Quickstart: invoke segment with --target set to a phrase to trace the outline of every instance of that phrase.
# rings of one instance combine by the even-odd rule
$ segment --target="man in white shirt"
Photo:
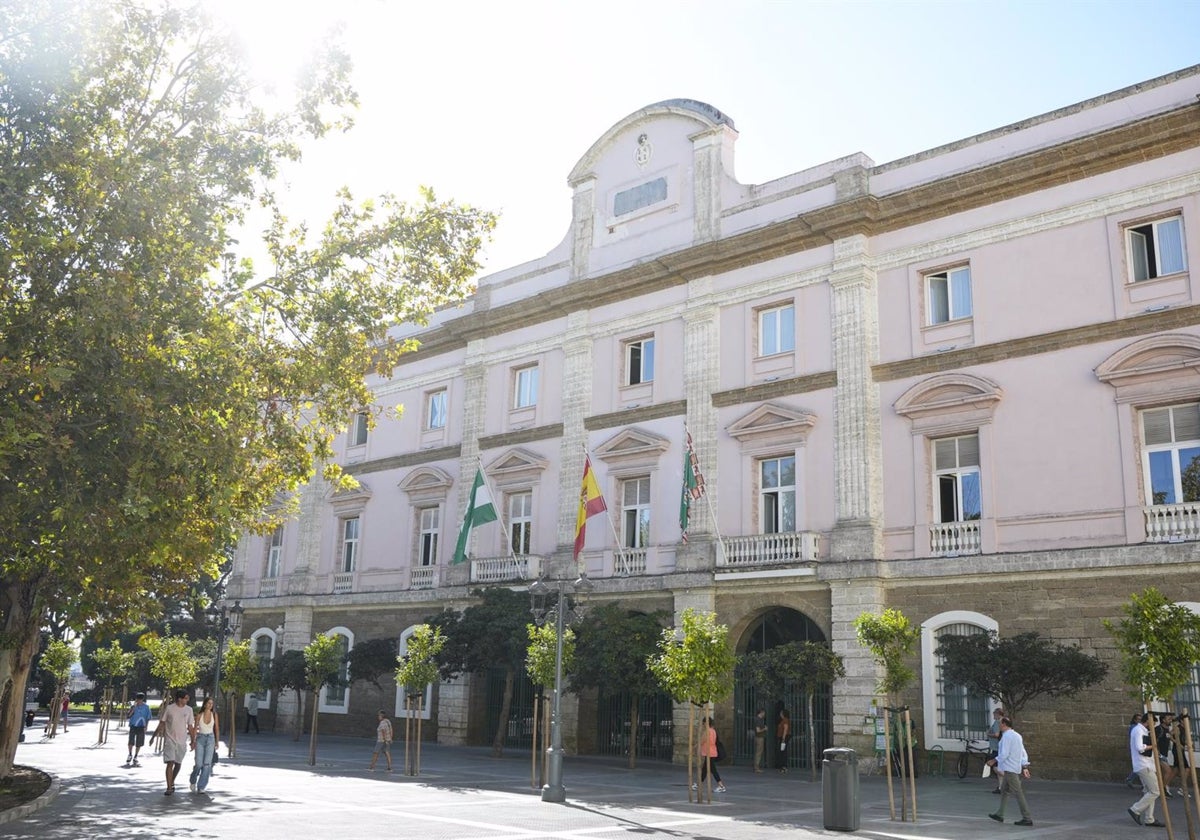
[[[1136,824],[1152,827],[1163,827],[1164,823],[1156,822],[1154,812],[1155,804],[1160,794],[1159,786],[1147,724],[1150,720],[1150,714],[1144,714],[1138,723],[1131,728],[1129,738],[1130,753],[1133,771],[1138,775],[1143,787],[1143,796],[1131,807],[1127,811]]]
[[[1004,716],[1000,720],[1000,739],[997,757],[987,762],[1002,773],[1001,782],[1002,791],[999,809],[996,813],[989,814],[990,818],[998,822],[1003,822],[1003,814],[1010,793],[1016,796],[1023,817],[1014,824],[1022,826],[1032,826],[1033,824],[1023,791],[1022,780],[1029,777],[1029,760],[1023,744],[1023,737],[1014,730],[1010,719]]]

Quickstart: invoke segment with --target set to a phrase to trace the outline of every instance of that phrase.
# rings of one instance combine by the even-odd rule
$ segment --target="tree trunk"
[[[413,775],[419,775],[420,770],[422,739],[423,716],[424,708],[423,702],[425,694],[423,692],[418,695],[417,704],[416,727],[416,747],[414,773]]]
[[[535,693],[533,699],[533,728],[531,742],[531,788],[537,789],[537,769],[539,749],[539,713],[540,715],[539,695]]]
[[[33,589],[31,585],[6,580],[0,590],[0,614],[3,618],[2,636],[10,642],[0,647],[0,780],[11,778],[16,751],[23,728],[24,698],[32,661],[39,643],[39,623],[33,608]]]
[[[236,757],[236,731],[238,727],[236,717],[236,693],[231,691],[229,694],[229,714],[227,718],[227,730],[228,734],[227,753],[228,757],[232,758]]]
[[[894,788],[892,778],[893,773],[891,751],[890,719],[892,712],[891,707],[884,707],[884,733],[885,755],[885,773],[887,781],[890,815],[891,820],[896,820]]]
[[[1196,828],[1193,818],[1192,811],[1187,800],[1188,787],[1184,770],[1184,745],[1182,739],[1181,726],[1174,726],[1171,731],[1171,737],[1175,758],[1175,766],[1181,789],[1184,793],[1183,797],[1184,812],[1189,840],[1196,840]]]
[[[304,717],[304,700],[306,693],[300,687],[295,689],[296,699],[296,712],[293,724],[293,741],[298,742],[302,734]]]
[[[905,734],[904,749],[906,753],[909,772],[909,783],[911,787],[911,801],[912,805],[911,818],[914,823],[917,819],[917,812],[916,771],[912,748],[912,735],[910,711],[906,708],[904,713],[905,719]]]
[[[636,769],[638,749],[640,737],[639,699],[636,694],[631,696],[630,725],[631,723],[631,740],[629,750],[629,761],[628,765],[629,769]]]
[[[807,721],[807,733],[809,748],[810,774],[810,780],[814,782],[817,780],[816,745],[815,737],[814,708],[814,693],[810,691],[806,693]]]
[[[687,729],[688,733],[687,760],[688,788],[689,794],[689,802],[693,801],[692,798],[692,785],[697,784],[697,791],[696,802],[700,800],[698,789],[698,773],[694,773],[694,732],[695,728],[694,719],[694,713],[695,705],[689,702],[688,707],[689,712]]]
[[[506,736],[513,692],[514,680],[514,668],[506,668],[505,684],[499,718],[499,724],[492,743],[492,757],[502,757]]]
[[[315,766],[316,762],[319,713],[319,704],[315,692],[313,692],[312,701],[312,719],[308,765]]]

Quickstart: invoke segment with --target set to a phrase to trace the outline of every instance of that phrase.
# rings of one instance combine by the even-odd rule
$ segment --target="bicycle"
[[[975,739],[961,738],[964,744],[964,748],[957,761],[956,770],[957,776],[961,779],[968,775],[970,755],[979,755],[984,766],[991,756],[991,751],[986,739]]]

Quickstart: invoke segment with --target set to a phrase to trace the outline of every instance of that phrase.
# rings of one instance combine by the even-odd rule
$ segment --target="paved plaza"
[[[428,840],[610,840],[639,836],[701,840],[802,840],[821,837],[908,838],[1064,838],[1068,840],[1122,840],[1166,835],[1164,831],[1136,826],[1124,812],[1137,796],[1120,783],[1049,782],[1035,779],[1026,786],[1035,825],[1031,828],[1011,825],[1021,814],[1010,800],[1004,826],[987,819],[1000,798],[990,794],[990,779],[937,777],[919,779],[917,823],[889,820],[885,779],[875,776],[861,779],[862,827],[854,833],[823,829],[822,784],[808,781],[806,773],[754,775],[745,765],[721,768],[729,793],[713,795],[712,805],[689,803],[684,768],[649,761],[631,772],[617,759],[567,757],[564,763],[567,804],[545,804],[530,786],[530,755],[511,751],[495,760],[485,748],[424,745],[420,777],[403,776],[403,743],[394,745],[395,773],[368,772],[372,741],[329,737],[321,740],[316,767],[307,765],[308,741],[279,734],[239,735],[237,759],[221,758],[206,796],[187,792],[188,756],[175,796],[165,797],[162,759],[147,752],[140,768],[125,768],[125,731],[112,729],[108,745],[96,746],[96,723],[74,720],[70,732],[48,741],[36,726],[17,751],[17,763],[46,769],[60,781],[58,797],[36,813],[0,824],[0,837],[57,840],[122,837],[217,838],[392,837]],[[1181,801],[1170,803],[1178,836],[1187,837]]]

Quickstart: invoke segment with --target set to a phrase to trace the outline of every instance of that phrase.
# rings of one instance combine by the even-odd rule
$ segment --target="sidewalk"
[[[530,755],[511,752],[495,760],[485,748],[423,745],[420,777],[403,776],[403,742],[393,745],[394,774],[367,772],[373,742],[366,739],[322,738],[315,767],[307,766],[308,741],[277,734],[238,735],[238,757],[227,759],[225,744],[207,796],[187,793],[188,757],[174,797],[165,797],[162,759],[144,751],[141,768],[125,768],[125,731],[112,729],[107,745],[96,746],[96,723],[81,721],[50,742],[31,730],[16,754],[17,763],[40,767],[61,781],[61,795],[37,813],[0,825],[0,837],[63,839],[162,836],[271,839],[375,834],[432,840],[607,840],[641,834],[700,840],[801,840],[834,837],[959,840],[1006,837],[1106,840],[1165,836],[1165,832],[1135,825],[1124,811],[1138,796],[1121,784],[1038,781],[1026,784],[1034,827],[1011,825],[1020,815],[1015,802],[1009,801],[1004,826],[988,819],[1000,799],[990,793],[992,780],[922,777],[918,782],[918,822],[890,820],[885,779],[877,776],[861,778],[861,827],[855,833],[823,829],[822,785],[801,772],[755,774],[746,766],[721,767],[729,793],[713,795],[713,804],[689,803],[685,768],[648,761],[631,771],[615,759],[567,756],[564,765],[567,804],[544,803],[530,785]],[[1177,837],[1187,837],[1181,800],[1170,801]]]

